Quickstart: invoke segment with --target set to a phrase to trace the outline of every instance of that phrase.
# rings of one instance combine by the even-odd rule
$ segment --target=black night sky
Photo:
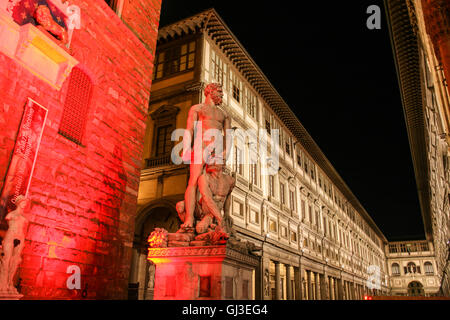
[[[424,239],[424,234],[411,157],[384,8],[382,0],[336,1],[280,1],[227,0],[217,1],[198,0],[192,1],[162,0],[161,27],[209,8],[215,8],[232,31],[295,113],[350,188],[389,240]],[[378,5],[382,12],[381,30],[370,30],[366,27],[367,7],[373,4]]]

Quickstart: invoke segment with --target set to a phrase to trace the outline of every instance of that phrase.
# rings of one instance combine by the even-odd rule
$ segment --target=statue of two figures
[[[153,239],[158,236],[166,239],[168,246],[196,246],[226,243],[227,239],[234,236],[232,228],[232,220],[229,213],[231,200],[230,196],[235,184],[235,178],[223,173],[230,143],[227,143],[227,134],[231,129],[229,116],[220,107],[223,98],[222,85],[215,83],[210,83],[205,88],[205,102],[191,107],[189,111],[186,130],[183,139],[183,150],[182,159],[190,164],[190,174],[184,200],[177,203],[176,209],[182,222],[181,228],[175,233],[166,234],[162,229],[155,230],[148,239]],[[164,240],[161,246],[166,245]]]
[[[0,297],[17,296],[18,294],[17,290],[14,286],[14,277],[21,261],[21,255],[25,242],[25,238],[28,221],[24,213],[26,206],[27,208],[28,201],[24,196],[20,195],[15,199],[16,209],[8,213],[5,218],[8,225],[8,230],[1,230],[1,236],[3,239],[1,243],[0,254]]]

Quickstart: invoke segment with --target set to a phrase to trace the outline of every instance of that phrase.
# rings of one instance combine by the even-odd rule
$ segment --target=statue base
[[[233,247],[228,244],[222,245],[204,246],[169,247],[165,248],[149,248],[148,259],[156,264],[154,294],[154,300],[211,300],[234,299],[244,300],[255,299],[255,270],[259,263],[259,258],[250,254],[245,247]]]
[[[9,292],[10,291],[0,291],[0,300],[20,300],[23,296],[22,294]]]

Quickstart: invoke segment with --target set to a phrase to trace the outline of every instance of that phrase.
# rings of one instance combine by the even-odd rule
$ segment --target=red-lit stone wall
[[[121,17],[124,22],[148,48],[152,53],[156,47],[156,43],[159,21],[161,5],[161,0],[149,0],[145,1],[125,0],[124,1]],[[149,20],[145,24],[139,23],[145,19]]]
[[[82,29],[74,31],[72,45],[74,56],[93,81],[94,85],[82,147],[61,136],[58,132],[69,82],[68,77],[59,92],[11,59],[0,52],[0,189],[3,184],[23,112],[28,96],[49,110],[29,193],[31,203],[28,216],[30,220],[19,273],[21,290],[26,299],[81,299],[81,290],[69,290],[66,286],[68,265],[78,265],[81,269],[81,289],[87,288],[87,299],[126,299],[141,161],[148,104],[150,94],[153,54],[155,47],[161,1],[128,1],[129,5],[144,6],[144,14],[135,14],[133,19],[127,17],[128,25],[139,26],[138,34],[142,32],[142,39],[148,41],[145,47],[103,0],[72,0],[71,3],[81,7]]]

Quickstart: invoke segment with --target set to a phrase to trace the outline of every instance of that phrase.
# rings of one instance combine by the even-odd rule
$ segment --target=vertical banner
[[[11,160],[0,199],[0,222],[5,217],[7,213],[15,209],[15,200],[20,195],[27,196],[42,135],[47,116],[48,110],[29,98],[25,108]]]

